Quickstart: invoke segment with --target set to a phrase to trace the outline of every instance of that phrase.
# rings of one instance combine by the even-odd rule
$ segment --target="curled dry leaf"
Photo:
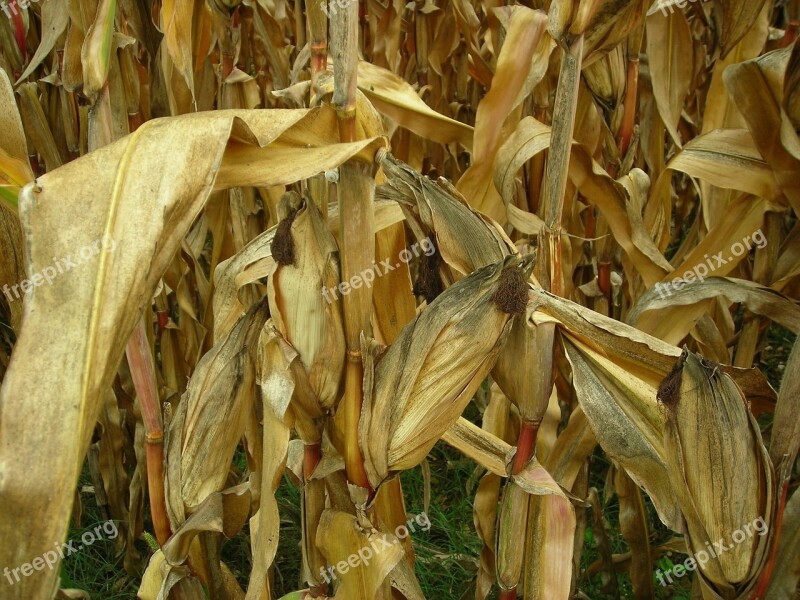
[[[358,84],[360,89],[378,110],[389,117],[401,126],[410,130],[422,137],[441,143],[457,142],[467,148],[471,148],[473,143],[473,128],[436,112],[427,105],[407,82],[392,72],[362,60],[358,66]]]

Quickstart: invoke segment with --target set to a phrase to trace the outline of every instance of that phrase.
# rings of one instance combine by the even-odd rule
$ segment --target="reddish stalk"
[[[775,565],[776,558],[780,537],[785,509],[788,496],[789,484],[788,479],[783,486],[774,528],[775,532],[772,542],[772,546],[770,550],[770,556],[753,593],[751,600],[762,600],[765,598]]]
[[[318,76],[327,70],[328,50],[328,18],[324,7],[328,0],[311,0],[306,7],[306,23],[311,54],[310,64],[312,87],[312,102],[322,95],[318,83]]]
[[[304,457],[303,472],[305,481],[309,480],[321,459],[321,444],[317,443],[304,445]]]
[[[145,430],[147,475],[151,514],[157,541],[163,546],[172,534],[167,515],[164,487],[164,467],[163,425],[161,411],[156,386],[155,368],[145,327],[144,316],[138,322],[127,344],[126,353],[139,403]]]
[[[21,13],[18,6],[17,0],[9,0],[8,7],[12,13],[10,17],[14,27],[15,39],[23,59],[23,61],[27,61],[25,28]]]
[[[512,474],[516,474],[522,471],[532,459],[534,455],[538,432],[542,419],[532,420],[523,419],[520,432],[517,443],[517,451],[514,457],[512,467]],[[507,590],[500,590],[498,600],[515,600],[517,597],[517,586]]]
[[[798,33],[800,30],[800,20],[791,20],[787,25],[785,32],[783,37],[778,45],[779,48],[784,48],[790,46],[798,37]]]
[[[638,92],[639,60],[638,56],[628,58],[627,85],[624,103],[624,114],[618,138],[618,144],[620,151],[620,156],[624,157],[629,149],[634,130],[636,113]]]
[[[517,443],[517,451],[515,455],[512,467],[512,474],[517,474],[523,470],[533,457],[541,419],[535,421],[529,420],[523,420],[521,429]]]
[[[235,44],[233,40],[237,37],[236,31],[240,26],[240,13],[238,5],[231,17],[231,23],[230,27],[227,31],[228,37],[225,41],[226,43],[221,44],[222,48],[222,79],[225,80],[232,72],[235,66],[234,62],[235,52]]]

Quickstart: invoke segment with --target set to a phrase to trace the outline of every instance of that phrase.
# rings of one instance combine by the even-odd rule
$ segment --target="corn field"
[[[68,540],[90,497],[115,524],[114,563],[141,600],[439,600],[420,583],[409,497],[400,475],[421,472],[426,513],[442,482],[430,474],[430,452],[445,445],[472,466],[471,519],[459,523],[480,541],[458,600],[662,599],[791,600],[800,599],[800,344],[793,344],[800,327],[800,0],[330,0],[0,0],[0,570],[0,600],[97,597],[66,583],[61,566],[82,549]],[[276,574],[286,509],[277,500],[288,489],[297,490],[298,576],[288,582]],[[760,368],[775,331],[782,332],[787,357],[777,382]],[[225,553],[236,542],[248,548],[245,564],[233,564]],[[587,571],[605,576],[605,591],[585,586]],[[664,573],[663,557],[689,557]],[[608,540],[617,531],[625,551],[614,551]],[[604,510],[612,500],[620,507],[611,520]]]

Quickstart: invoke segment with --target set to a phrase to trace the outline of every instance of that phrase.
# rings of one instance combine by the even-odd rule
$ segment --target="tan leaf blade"
[[[684,10],[671,11],[668,17],[656,12],[646,18],[647,48],[654,95],[659,112],[670,135],[677,146],[682,147],[678,126],[683,105],[691,84],[693,62],[691,57],[693,46],[689,25]]]
[[[680,517],[676,501],[667,476],[665,451],[662,444],[663,422],[655,400],[655,388],[646,386],[642,382],[629,377],[626,372],[594,352],[568,341],[565,345],[567,356],[572,366],[578,398],[599,442],[606,452],[626,470],[634,481],[645,488],[652,500],[662,521],[672,528],[678,527]]]
[[[355,516],[334,509],[326,509],[323,513],[318,530],[317,543],[331,566],[336,566],[336,576],[341,580],[334,599],[339,600],[348,600],[354,598],[378,598],[377,592],[386,578],[403,557],[402,547],[395,536],[372,529],[365,529]],[[372,557],[365,560],[368,551]]]
[[[457,142],[467,148],[471,148],[473,141],[473,128],[443,115],[430,108],[419,96],[412,86],[400,77],[385,69],[362,60],[358,66],[358,87],[370,100],[379,111],[387,115],[401,126],[407,128],[423,138],[427,138],[443,144]]]
[[[800,333],[800,307],[797,303],[773,290],[750,281],[725,277],[710,277],[702,281],[693,281],[680,286],[680,290],[671,286],[667,295],[654,287],[641,297],[628,316],[631,323],[637,323],[641,315],[647,311],[677,306],[691,305],[709,299],[724,296],[731,303],[743,303],[753,312],[769,318],[796,333]],[[663,314],[657,318],[664,318]]]
[[[755,0],[744,2],[736,0],[719,0],[719,10],[715,12],[717,28],[720,32],[720,42],[723,59],[728,53],[751,28],[763,6],[767,0]]]

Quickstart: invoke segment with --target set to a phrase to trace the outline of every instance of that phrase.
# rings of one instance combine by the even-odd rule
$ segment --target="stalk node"
[[[145,438],[146,443],[151,444],[162,444],[164,439],[163,432],[159,431],[160,432],[146,433]]]

